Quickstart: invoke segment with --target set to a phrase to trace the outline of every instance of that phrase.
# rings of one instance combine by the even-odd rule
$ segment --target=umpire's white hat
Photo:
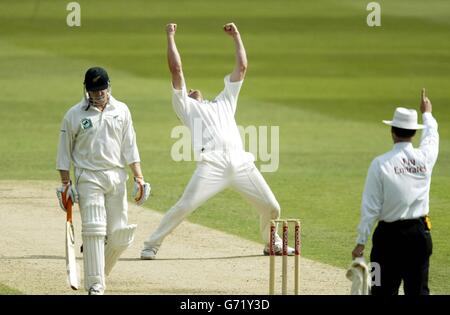
[[[386,120],[381,121],[388,125],[399,128],[404,129],[413,130],[422,129],[426,126],[417,123],[417,117],[418,119],[417,111],[413,109],[408,109],[401,107],[395,109],[393,120],[390,121]]]

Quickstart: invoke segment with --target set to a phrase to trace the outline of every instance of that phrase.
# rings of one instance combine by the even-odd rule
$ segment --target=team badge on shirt
[[[91,128],[93,125],[91,119],[87,118],[85,118],[81,120],[81,125],[82,129],[86,130],[87,129]]]

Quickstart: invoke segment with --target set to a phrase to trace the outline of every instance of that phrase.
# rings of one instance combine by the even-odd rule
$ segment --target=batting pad
[[[104,271],[104,258],[105,246],[104,244],[106,232],[106,226],[105,207],[98,205],[90,205],[81,211],[83,220],[82,225],[83,252],[84,262],[84,279],[85,289],[89,290],[94,284],[98,284],[105,288]]]
[[[135,223],[124,228],[115,230],[107,239],[107,244],[105,250],[105,274],[108,275],[111,271],[121,255],[132,243],[134,239],[134,234],[137,227]]]

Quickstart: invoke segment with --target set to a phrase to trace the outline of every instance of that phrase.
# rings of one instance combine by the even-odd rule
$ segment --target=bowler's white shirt
[[[375,221],[383,221],[390,222],[421,217],[429,213],[429,195],[432,170],[438,155],[439,137],[437,129],[438,125],[431,113],[423,113],[423,119],[424,128],[422,135],[419,148],[415,149],[410,142],[404,142],[396,143],[392,150],[374,159],[369,168],[362,199],[361,212],[361,221],[358,228],[358,233],[357,244],[366,244]]]
[[[224,90],[212,101],[206,101],[200,102],[189,97],[184,82],[182,84],[182,89],[178,90],[172,87],[173,93],[173,97],[172,102],[174,110],[179,118],[191,131],[192,145],[196,154],[201,154],[202,160],[213,160],[215,154],[221,154],[224,152],[229,152],[234,157],[241,162],[254,161],[253,155],[244,151],[241,137],[234,117],[236,110],[239,92],[244,81],[230,82],[230,74],[224,77]]]
[[[140,162],[140,159],[136,143],[136,138],[131,116],[127,105],[117,100],[110,96],[109,101],[102,112],[94,106],[87,107],[87,101],[83,99],[82,101],[71,108],[66,114],[62,122],[57,157],[57,163],[56,168],[59,170],[70,170],[71,161],[76,168],[86,169],[95,171],[100,170],[106,170],[116,168],[124,168],[125,166],[135,162]]]

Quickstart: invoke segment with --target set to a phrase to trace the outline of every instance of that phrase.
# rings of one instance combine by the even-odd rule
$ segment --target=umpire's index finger
[[[425,88],[422,88],[421,95],[422,100],[424,100],[426,97],[426,92]]]

